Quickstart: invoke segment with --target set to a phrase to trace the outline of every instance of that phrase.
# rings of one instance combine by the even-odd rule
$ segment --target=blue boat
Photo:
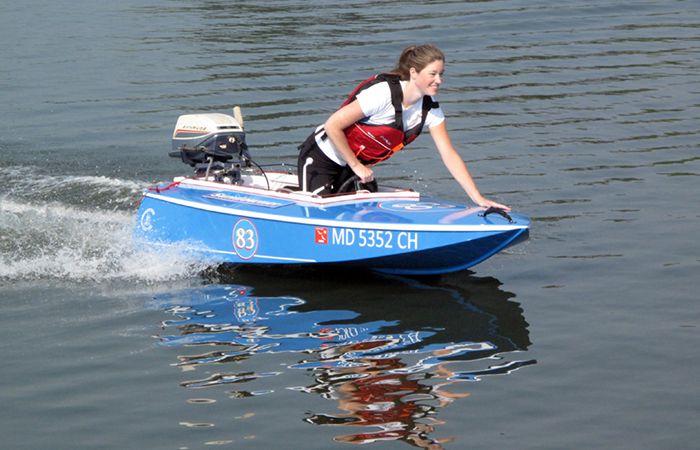
[[[173,155],[194,168],[194,174],[147,189],[138,209],[134,235],[138,243],[156,247],[172,247],[185,251],[213,264],[316,264],[353,266],[401,275],[426,275],[446,273],[466,269],[527,238],[530,221],[525,215],[480,207],[472,207],[438,199],[425,198],[413,190],[381,186],[374,192],[352,187],[342,194],[323,196],[307,191],[295,171],[281,167],[263,168],[253,161],[248,150],[239,113],[235,110],[234,116],[219,114],[194,114],[179,116],[173,136]]]

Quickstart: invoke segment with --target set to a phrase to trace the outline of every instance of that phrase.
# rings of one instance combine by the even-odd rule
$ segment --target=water
[[[699,267],[700,7],[692,1],[575,2],[529,1],[435,2],[167,1],[79,2],[29,0],[0,6],[0,310],[3,446],[10,448],[334,448],[351,442],[386,448],[695,448],[700,414],[697,383],[700,312],[697,301]],[[165,154],[177,115],[197,111],[228,112],[233,105],[242,105],[251,148],[260,163],[295,160],[295,147],[370,73],[389,68],[404,45],[430,41],[447,53],[447,77],[438,99],[448,115],[448,128],[483,193],[533,216],[531,240],[468,271],[430,280],[319,271],[211,270],[177,255],[146,257],[132,247],[129,234],[141,189],[185,172],[187,168]],[[440,164],[429,138],[422,138],[377,170],[378,178],[444,198],[462,200],[463,194]]]

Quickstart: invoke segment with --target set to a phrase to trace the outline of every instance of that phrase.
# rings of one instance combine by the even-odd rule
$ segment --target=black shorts
[[[336,163],[326,156],[318,146],[315,139],[315,133],[312,133],[303,144],[299,146],[298,169],[299,185],[303,190],[303,178],[304,168],[307,158],[311,157],[313,161],[306,169],[307,191],[315,192],[318,188],[324,188],[318,192],[318,195],[324,195],[338,193],[340,187],[355,174],[349,166],[342,166]]]

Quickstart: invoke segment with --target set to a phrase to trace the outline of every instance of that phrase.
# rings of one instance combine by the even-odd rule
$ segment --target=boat
[[[355,181],[341,189],[341,194],[321,195],[306,189],[305,167],[300,177],[296,172],[296,165],[261,166],[254,161],[247,146],[240,108],[235,107],[232,115],[217,113],[185,114],[178,118],[173,135],[170,156],[179,158],[194,169],[194,173],[146,189],[138,208],[134,231],[135,242],[152,249],[175,248],[210,264],[321,265],[356,267],[400,275],[434,275],[468,269],[529,236],[530,219],[526,215],[425,197],[415,190],[381,185],[371,192]]]

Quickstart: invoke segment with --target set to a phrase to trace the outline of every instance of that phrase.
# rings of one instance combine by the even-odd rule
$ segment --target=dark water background
[[[0,432],[3,448],[331,448],[362,442],[381,448],[696,448],[700,432],[698,277],[700,273],[700,5],[694,1],[423,1],[419,2],[301,1],[26,1],[0,4]],[[131,247],[132,216],[142,188],[187,172],[188,168],[166,155],[177,115],[198,111],[227,112],[238,103],[244,110],[249,143],[259,162],[294,161],[296,145],[338,105],[356,82],[392,65],[402,47],[415,42],[434,42],[447,53],[447,76],[439,97],[453,138],[484,193],[532,216],[531,240],[470,270],[433,281],[297,270],[206,272],[193,261],[142,255]],[[464,197],[441,164],[427,137],[376,170],[379,178],[449,200]]]

